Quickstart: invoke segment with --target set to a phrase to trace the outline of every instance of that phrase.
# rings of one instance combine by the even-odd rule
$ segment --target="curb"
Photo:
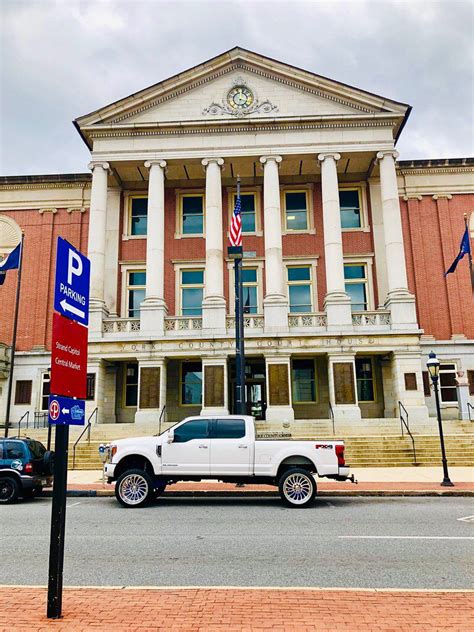
[[[319,491],[316,498],[321,497],[448,497],[474,497],[474,490],[453,490],[372,490],[348,491],[350,490]],[[247,497],[252,498],[260,497],[279,498],[279,493],[275,491],[204,491],[176,491],[166,492],[161,498],[243,498]],[[114,490],[67,490],[67,497],[115,497]],[[44,491],[42,497],[52,497],[52,491]]]

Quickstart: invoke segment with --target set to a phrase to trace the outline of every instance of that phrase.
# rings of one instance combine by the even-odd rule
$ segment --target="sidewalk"
[[[392,468],[363,468],[351,470],[359,484],[318,479],[318,494],[323,495],[353,496],[364,495],[385,495],[389,496],[402,495],[434,495],[469,496],[474,495],[474,468],[466,467],[452,467],[449,471],[454,487],[440,487],[443,476],[442,467],[426,467]],[[238,487],[234,484],[206,481],[202,482],[184,482],[170,485],[164,495],[173,496],[231,496],[235,497],[250,496],[277,495],[276,487],[265,485],[248,485]],[[98,470],[68,471],[68,494],[73,495],[113,496],[114,492],[114,485],[102,484],[102,472]]]
[[[82,631],[110,629],[116,632],[143,632],[147,630],[165,630],[169,632],[300,632],[329,632],[343,630],[354,632],[423,632],[445,631],[471,632],[474,613],[474,593],[467,591],[404,591],[388,590],[281,588],[133,588],[129,587],[105,588],[66,588],[63,597],[63,618],[55,621],[46,619],[46,589],[35,587],[0,587],[0,632],[39,631]]]

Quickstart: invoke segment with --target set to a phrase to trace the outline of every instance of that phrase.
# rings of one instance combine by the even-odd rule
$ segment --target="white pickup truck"
[[[268,484],[278,486],[281,499],[290,507],[304,507],[312,502],[316,494],[316,483],[313,475],[340,480],[353,480],[344,459],[344,445],[343,441],[313,440],[268,440],[256,438],[254,417],[233,415],[218,417],[188,417],[160,435],[124,439],[115,441],[108,447],[108,456],[104,468],[109,483],[116,481],[115,492],[118,501],[125,507],[142,507],[165,490],[167,485],[184,480],[196,481],[210,479],[234,483]]]

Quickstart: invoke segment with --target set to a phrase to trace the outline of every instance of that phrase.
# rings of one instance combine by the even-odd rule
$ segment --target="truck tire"
[[[302,468],[293,467],[285,471],[280,478],[279,483],[279,491],[282,501],[288,506],[294,508],[301,508],[309,506],[315,498],[316,492],[316,482],[310,472]]]
[[[0,504],[5,504],[12,503],[17,500],[20,494],[21,486],[18,480],[13,476],[0,476]]]
[[[152,477],[148,473],[141,469],[132,469],[124,472],[119,476],[115,486],[115,494],[118,501],[121,505],[127,508],[136,508],[143,507],[153,499],[154,495],[154,485]]]

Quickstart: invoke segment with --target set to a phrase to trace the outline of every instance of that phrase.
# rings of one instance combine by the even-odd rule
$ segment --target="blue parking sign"
[[[54,301],[54,309],[66,317],[87,326],[89,318],[90,263],[89,259],[63,238],[58,237],[56,263],[56,271]]]
[[[55,425],[85,425],[85,401],[71,398],[53,395],[49,395],[49,423]]]

